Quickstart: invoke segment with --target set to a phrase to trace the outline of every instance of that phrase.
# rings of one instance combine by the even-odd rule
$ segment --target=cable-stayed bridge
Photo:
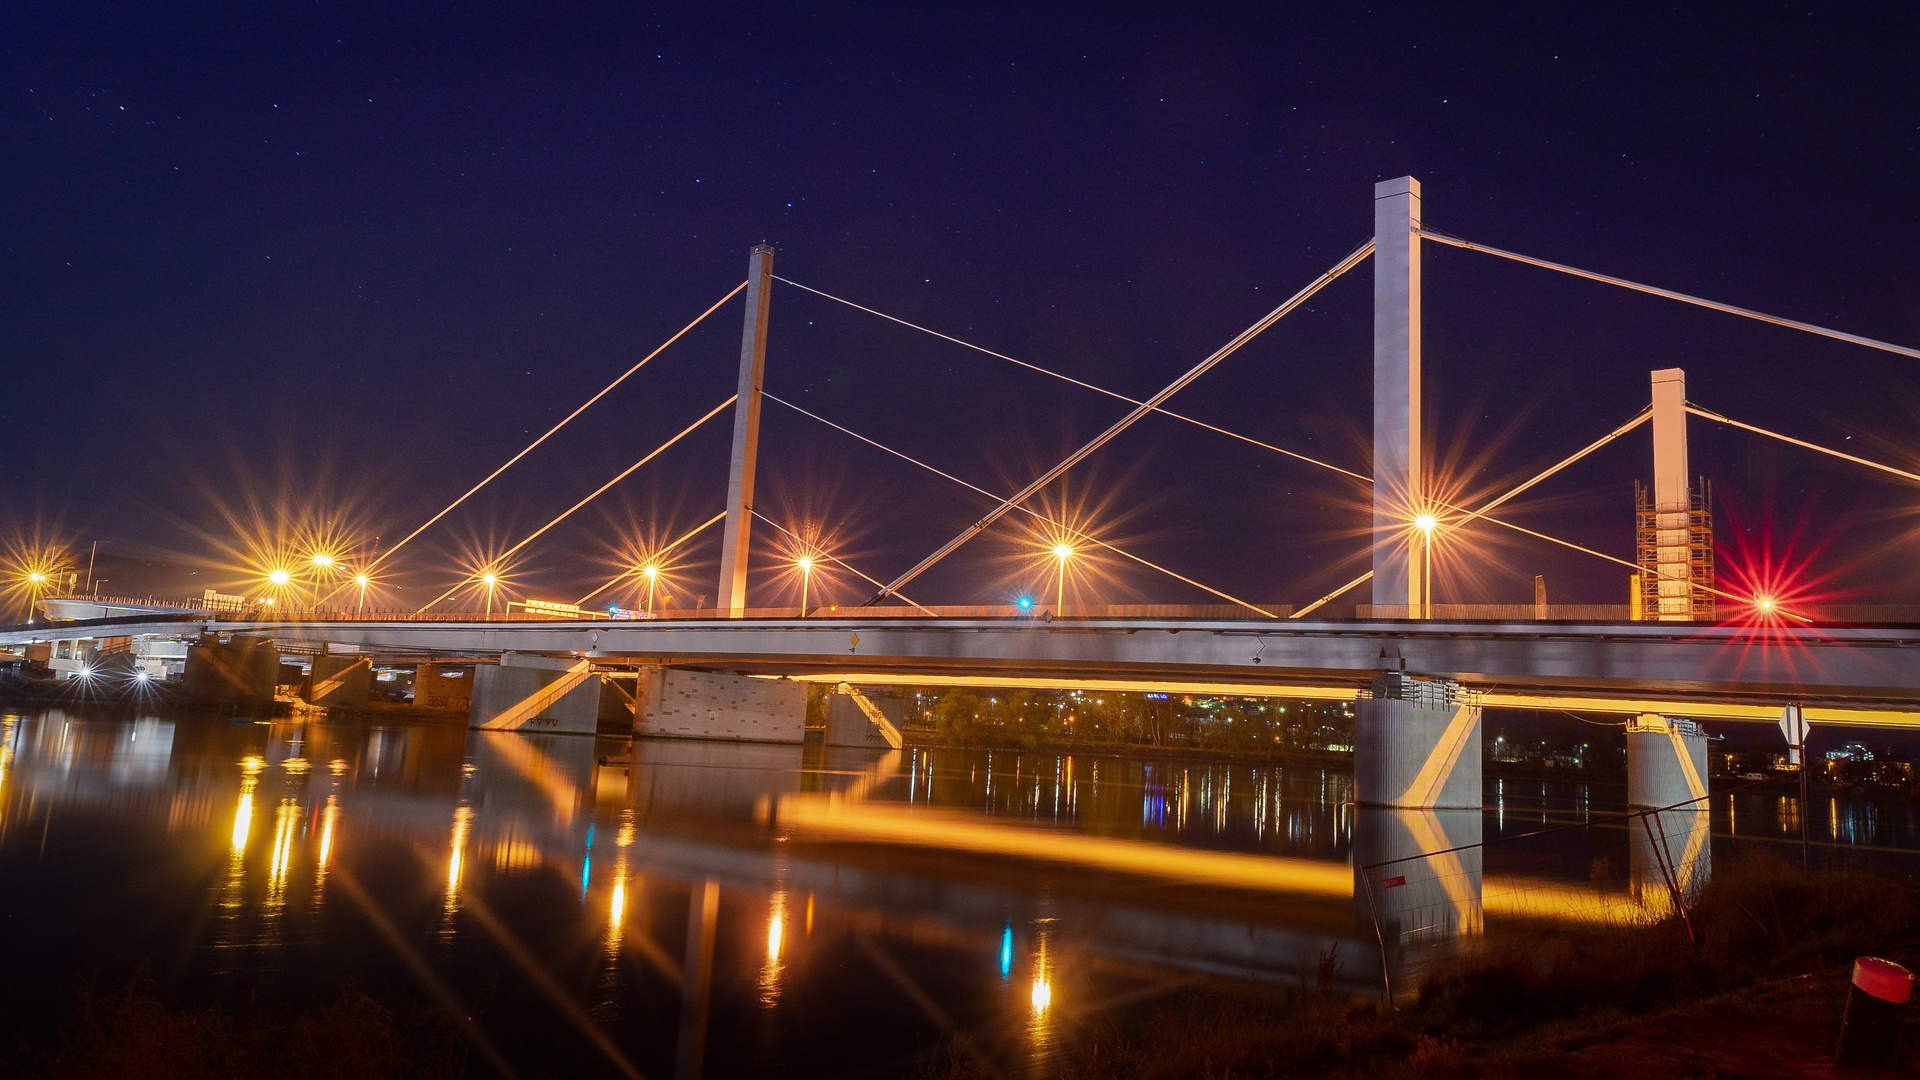
[[[548,431],[366,565],[341,568],[332,589],[310,591],[304,614],[258,602],[202,611],[71,597],[43,601],[50,614],[108,619],[0,630],[0,641],[218,633],[388,656],[487,658],[534,653],[595,666],[655,664],[804,680],[1131,689],[1360,698],[1360,757],[1392,765],[1384,775],[1360,767],[1366,800],[1424,807],[1477,798],[1477,765],[1459,786],[1447,779],[1477,745],[1482,707],[1581,708],[1670,719],[1678,752],[1699,738],[1687,717],[1920,724],[1920,626],[1891,620],[1849,621],[1727,588],[1713,576],[1711,505],[1689,469],[1686,425],[1691,416],[1838,459],[1899,484],[1920,483],[1920,473],[1748,424],[1691,401],[1678,368],[1651,372],[1647,406],[1512,489],[1470,506],[1440,491],[1422,454],[1422,245],[1442,244],[1919,360],[1918,350],[1473,243],[1427,226],[1418,182],[1409,176],[1375,185],[1373,237],[1156,393],[1133,398],[774,274],[771,247],[753,248],[746,280]],[[497,567],[701,427],[729,413],[733,424],[724,507],[577,602],[645,580],[709,529],[720,529],[719,573],[712,610],[643,610],[639,618],[495,619],[493,568],[480,567],[407,618],[364,616],[365,587],[390,559],[736,297],[745,304],[737,388],[677,434],[494,558]],[[1166,417],[1372,485],[1369,569],[1330,593],[1284,607],[1228,593],[1183,568],[1154,562],[1041,509],[1035,497],[1147,416]],[[1126,415],[1012,492],[992,492],[863,432],[855,421],[807,409],[763,390],[769,306],[776,282],[1128,404]],[[1372,476],[1179,413],[1173,400],[1217,365],[1369,259],[1374,263]],[[992,503],[991,509],[923,558],[900,569],[858,566],[754,508],[762,409],[770,402]],[[1517,616],[1433,603],[1433,551],[1466,525],[1484,525],[1618,566],[1635,577],[1627,606],[1571,611],[1540,602]],[[1637,551],[1611,554],[1504,518],[1503,506],[1641,427],[1650,429],[1654,472],[1640,508]],[[1008,516],[1029,519],[1058,556],[1058,590],[1004,610],[923,606],[909,592],[922,575]],[[871,584],[864,607],[808,607],[773,610],[748,608],[748,566],[756,534],[796,546],[801,574],[831,565]],[[1067,564],[1092,550],[1213,596],[1210,609],[1114,609],[1066,603]],[[486,593],[485,618],[441,610],[448,601]]]

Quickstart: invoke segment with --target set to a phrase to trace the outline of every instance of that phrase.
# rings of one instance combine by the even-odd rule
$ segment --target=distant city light
[[[271,583],[277,586],[283,586],[289,583],[290,579],[290,575],[288,571],[284,569],[274,569],[268,576]]]
[[[334,561],[332,556],[325,554],[314,555],[311,561],[317,567],[325,569],[333,567]]]
[[[46,581],[46,575],[39,572],[32,572],[27,575],[28,581],[35,584],[39,584]]]

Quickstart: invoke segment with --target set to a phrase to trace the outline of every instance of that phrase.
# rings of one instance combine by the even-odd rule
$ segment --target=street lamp
[[[644,566],[642,571],[648,581],[647,610],[648,614],[652,616],[654,609],[654,595],[658,574],[658,568],[652,565]]]
[[[356,614],[363,614],[367,588],[370,580],[367,574],[361,574],[356,576],[354,580],[359,590],[359,599]]]
[[[486,617],[490,622],[494,591],[498,580],[496,573],[488,572],[483,575],[482,580],[487,590],[487,596]]]
[[[1058,562],[1058,570],[1056,604],[1055,615],[1064,615],[1064,577],[1068,560],[1075,554],[1075,550],[1065,542],[1054,545],[1051,552]]]
[[[1437,525],[1437,519],[1432,513],[1422,513],[1415,518],[1414,525],[1422,533],[1423,565],[1422,580],[1421,619],[1431,619],[1431,557],[1433,533]]]
[[[803,583],[800,610],[800,615],[804,618],[807,612],[807,605],[811,571],[814,565],[814,559],[808,555],[799,557],[796,564],[803,574]]]

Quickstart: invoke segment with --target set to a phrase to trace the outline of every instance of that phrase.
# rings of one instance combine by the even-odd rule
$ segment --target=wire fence
[[[1665,806],[1591,815],[1588,820],[1487,840],[1477,838],[1483,826],[1482,810],[1357,808],[1355,863],[1357,913],[1371,928],[1380,949],[1386,994],[1392,999],[1397,979],[1405,989],[1442,953],[1437,948],[1484,935],[1488,919],[1602,927],[1647,924],[1677,916],[1692,934],[1690,910],[1712,873],[1710,795]]]

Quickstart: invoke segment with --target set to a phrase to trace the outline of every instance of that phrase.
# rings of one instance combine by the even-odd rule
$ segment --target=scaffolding
[[[1715,571],[1710,483],[1703,476],[1689,492],[1690,509],[1684,522],[1674,520],[1680,515],[1658,511],[1645,484],[1635,481],[1637,580],[1644,619],[1658,621],[1713,621],[1716,617],[1713,590]],[[1662,565],[1670,568],[1663,579],[1670,582],[1678,576],[1673,569],[1685,564],[1685,593],[1671,586],[1663,593]]]

